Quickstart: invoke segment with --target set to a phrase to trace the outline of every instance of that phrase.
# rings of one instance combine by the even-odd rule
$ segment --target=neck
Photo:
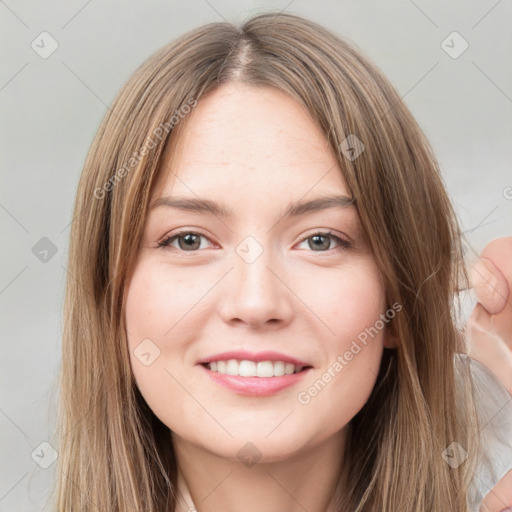
[[[220,457],[179,437],[173,432],[172,436],[178,467],[178,489],[182,495],[175,512],[212,512],[220,510],[227,512],[243,510],[247,512],[258,512],[262,510],[278,510],[282,512],[334,512],[333,501],[335,492],[339,497],[343,492],[344,484],[340,480],[340,472],[346,434],[346,428],[326,440],[320,444],[281,460],[268,461],[266,458],[251,466],[245,465],[237,459],[233,460]]]

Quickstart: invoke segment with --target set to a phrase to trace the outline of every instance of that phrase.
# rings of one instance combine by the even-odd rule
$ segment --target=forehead
[[[271,87],[255,87],[229,82],[201,98],[185,120],[179,138],[168,153],[163,166],[155,195],[170,194],[211,196],[221,194],[245,195],[250,194],[276,200],[286,192],[302,195],[317,191],[348,194],[338,161],[321,129],[299,102],[285,93]]]

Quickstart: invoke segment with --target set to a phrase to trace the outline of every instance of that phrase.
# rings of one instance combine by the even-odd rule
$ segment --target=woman
[[[364,56],[319,25],[290,14],[262,14],[249,20],[240,28],[220,22],[198,28],[158,51],[135,72],[112,105],[90,149],[79,186],[71,238],[61,381],[61,436],[58,510],[178,511],[193,507],[198,510],[419,511],[476,509],[482,497],[470,493],[481,454],[468,360],[456,357],[463,340],[454,325],[453,295],[464,283],[459,230],[428,141],[387,79]]]

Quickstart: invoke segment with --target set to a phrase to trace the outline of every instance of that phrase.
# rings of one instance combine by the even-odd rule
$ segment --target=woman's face
[[[379,369],[383,346],[387,346],[388,318],[382,280],[365,237],[340,168],[320,129],[296,101],[272,88],[257,88],[229,83],[204,96],[190,114],[180,144],[167,162],[153,194],[141,252],[128,284],[125,311],[132,369],[139,389],[154,413],[180,438],[221,457],[239,459],[247,442],[256,447],[261,461],[286,458],[339,434],[369,398]],[[339,200],[323,201],[328,196]]]

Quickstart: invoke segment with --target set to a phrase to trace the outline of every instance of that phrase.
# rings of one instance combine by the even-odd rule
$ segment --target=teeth
[[[303,367],[280,361],[266,361],[256,362],[248,360],[241,360],[231,359],[226,361],[219,361],[208,363],[208,368],[212,371],[235,376],[252,377],[260,377],[264,378],[288,375],[302,371]]]

